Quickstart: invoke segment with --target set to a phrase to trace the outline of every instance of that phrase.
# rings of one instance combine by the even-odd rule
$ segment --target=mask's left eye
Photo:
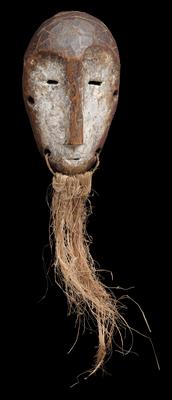
[[[56,80],[47,80],[47,84],[53,85],[57,85],[58,83],[58,81]]]

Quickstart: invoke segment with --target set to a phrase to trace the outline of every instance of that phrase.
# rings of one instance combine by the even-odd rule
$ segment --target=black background
[[[158,183],[160,175],[157,162],[159,155],[157,149],[159,138],[157,133],[158,93],[156,59],[157,32],[155,22],[156,16],[145,3],[127,5],[128,2],[107,2],[101,3],[89,1],[49,1],[39,5],[35,2],[16,4],[10,9],[11,20],[10,61],[9,70],[14,72],[14,79],[10,71],[11,108],[7,123],[7,132],[8,156],[4,165],[5,177],[8,176],[8,193],[5,197],[10,222],[6,224],[6,237],[7,249],[5,263],[8,275],[5,287],[5,303],[9,305],[7,343],[6,347],[7,375],[13,391],[23,398],[46,395],[48,399],[61,398],[65,392],[68,396],[88,394],[92,398],[93,394],[105,395],[120,398],[136,394],[137,398],[153,389],[154,394],[158,387],[159,375],[150,341],[134,333],[133,351],[139,355],[131,354],[124,357],[115,351],[106,366],[107,374],[98,373],[86,381],[81,376],[80,383],[71,390],[69,386],[76,382],[76,376],[89,368],[95,353],[96,337],[88,332],[81,336],[70,356],[67,352],[75,340],[74,317],[67,318],[66,300],[62,292],[53,282],[53,277],[47,281],[46,272],[49,259],[49,251],[44,246],[48,244],[48,234],[49,212],[46,202],[46,193],[51,180],[51,176],[39,154],[34,141],[30,125],[24,108],[21,85],[23,56],[27,46],[34,32],[44,20],[61,11],[72,10],[85,11],[101,19],[109,27],[117,42],[121,60],[121,82],[118,108],[110,130],[108,138],[101,156],[101,164],[93,179],[93,188],[96,193],[92,198],[93,212],[88,225],[88,229],[94,240],[90,250],[101,267],[113,271],[115,281],[111,282],[109,273],[102,274],[105,284],[126,287],[135,286],[128,294],[143,308],[152,330],[151,337],[159,358],[160,302],[160,257],[161,249],[159,241],[159,194]],[[126,318],[132,327],[144,334],[148,334],[144,321],[136,306],[127,301]],[[115,291],[117,296],[123,295],[123,291]],[[46,267],[43,262],[43,248],[45,257]]]

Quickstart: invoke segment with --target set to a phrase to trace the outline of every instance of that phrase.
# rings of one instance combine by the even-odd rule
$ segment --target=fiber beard
[[[69,176],[59,173],[55,173],[52,181],[53,190],[51,212],[51,226],[54,238],[55,247],[54,264],[56,278],[65,293],[67,297],[70,312],[74,310],[77,318],[84,318],[86,314],[93,318],[96,323],[98,334],[98,348],[93,368],[90,373],[94,373],[99,367],[102,367],[106,356],[111,351],[114,329],[118,328],[117,323],[120,319],[116,300],[100,281],[92,258],[89,251],[89,245],[90,241],[86,231],[86,222],[91,209],[90,206],[89,195],[91,191],[92,179],[93,172],[88,172],[73,176]]]

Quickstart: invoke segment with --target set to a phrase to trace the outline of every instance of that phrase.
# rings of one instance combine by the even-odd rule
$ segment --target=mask
[[[44,22],[34,35],[29,45],[24,58],[23,87],[24,100],[38,148],[45,158],[50,169],[53,174],[53,190],[51,210],[51,227],[55,243],[54,266],[55,274],[67,296],[70,311],[76,311],[77,321],[84,318],[89,313],[96,323],[98,335],[98,348],[92,373],[102,366],[105,358],[111,348],[113,333],[120,318],[116,300],[101,282],[98,276],[94,262],[89,251],[89,239],[85,230],[87,216],[90,211],[88,197],[91,190],[91,180],[98,154],[103,146],[114,114],[116,110],[118,98],[120,65],[117,45],[109,30],[101,21],[85,13],[77,12],[62,12]]]
[[[110,124],[116,109],[118,98],[120,65],[117,45],[109,30],[101,21],[85,13],[75,12],[64,12],[56,15],[41,25],[33,37],[26,52],[24,63],[23,86],[24,98],[27,111],[38,147],[42,154],[48,153],[50,163],[54,171],[58,171],[72,175],[78,173],[84,172],[94,165],[96,157],[96,152],[100,152],[106,139]]]

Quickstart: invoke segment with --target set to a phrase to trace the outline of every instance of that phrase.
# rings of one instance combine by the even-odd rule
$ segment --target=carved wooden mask
[[[116,43],[108,28],[98,19],[86,13],[72,11],[59,13],[43,23],[34,35],[26,51],[24,61],[23,86],[24,100],[38,148],[43,155],[49,153],[49,162],[53,170],[71,175],[88,170],[95,164],[96,152],[101,150],[105,141],[113,116],[116,110],[118,98],[120,67],[119,55]]]

